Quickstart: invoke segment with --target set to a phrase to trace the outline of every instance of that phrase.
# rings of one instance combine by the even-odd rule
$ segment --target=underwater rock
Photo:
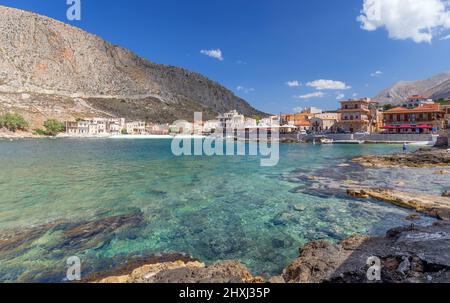
[[[409,221],[416,221],[421,220],[421,216],[417,214],[414,214],[407,216],[405,219]]]
[[[21,253],[26,253],[26,246],[31,243],[45,235],[47,232],[59,224],[60,223],[52,223],[50,224],[45,224],[40,226],[28,228],[17,230],[16,229],[3,231],[0,234],[0,255],[2,258],[10,254],[16,255],[20,252]]]
[[[293,204],[293,209],[298,212],[302,212],[306,210],[306,206],[305,206],[301,204],[295,204],[294,206]]]
[[[94,247],[106,239],[108,234],[111,234],[120,229],[124,229],[124,230],[140,226],[144,222],[144,217],[142,211],[136,211],[132,213],[124,215],[109,217],[103,219],[87,222],[76,223],[69,226],[64,232],[64,240],[59,247],[64,248],[76,249],[78,248]]]
[[[273,239],[272,242],[272,246],[275,248],[281,248],[285,247],[285,242],[282,240],[277,239]]]
[[[439,170],[433,173],[436,175],[446,175],[450,174],[450,172],[446,170]]]
[[[284,212],[279,214],[269,222],[275,226],[284,225],[290,224],[288,223],[292,222],[295,222],[295,217],[293,214],[286,212]]]

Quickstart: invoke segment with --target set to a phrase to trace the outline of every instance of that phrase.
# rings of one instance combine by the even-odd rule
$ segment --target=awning
[[[433,129],[433,127],[428,125],[420,125],[415,128],[422,129]]]

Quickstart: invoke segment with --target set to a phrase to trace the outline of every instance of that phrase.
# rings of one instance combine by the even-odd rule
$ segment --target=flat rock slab
[[[383,189],[347,189],[347,195],[358,198],[374,198],[374,199],[386,202],[402,207],[413,209],[421,213],[443,220],[450,220],[450,197],[437,196],[414,193],[406,193],[395,190]]]

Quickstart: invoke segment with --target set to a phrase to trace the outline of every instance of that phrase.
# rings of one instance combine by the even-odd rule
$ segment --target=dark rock
[[[409,282],[413,283],[422,282],[450,282],[450,222],[442,222],[437,225],[426,227],[402,227],[389,231],[386,238],[371,238],[355,236],[345,240],[336,245],[322,241],[313,242],[306,245],[300,250],[300,257],[284,270],[283,277],[286,282],[318,283],[323,282],[367,282],[368,258],[372,256],[378,257],[382,265],[381,282]]]
[[[274,226],[286,225],[290,223],[295,221],[295,218],[293,214],[285,212],[278,214],[276,217],[271,220],[271,224],[276,225]]]
[[[305,206],[301,204],[296,204],[292,206],[294,207],[293,208],[295,211],[302,212],[306,210],[306,206]]]
[[[285,247],[285,242],[282,240],[277,239],[273,239],[272,242],[272,246],[275,248],[281,248]]]
[[[65,240],[59,246],[67,249],[86,248],[86,244],[90,247],[94,247],[103,242],[107,239],[108,234],[111,234],[121,229],[127,229],[140,226],[144,222],[143,212],[137,211],[131,214],[109,217],[95,221],[78,223],[72,225],[67,228],[64,233]]]
[[[417,214],[414,214],[407,216],[405,219],[409,221],[416,221],[421,220],[421,216]]]

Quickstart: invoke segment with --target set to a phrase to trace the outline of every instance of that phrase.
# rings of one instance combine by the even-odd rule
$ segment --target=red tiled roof
[[[401,107],[394,108],[384,112],[385,113],[406,113],[425,112],[442,112],[441,107],[440,109],[440,104],[427,104],[420,107],[412,109],[409,109]]]
[[[419,95],[413,95],[412,97],[411,95],[408,99],[408,100],[423,99],[427,99],[426,97]]]

